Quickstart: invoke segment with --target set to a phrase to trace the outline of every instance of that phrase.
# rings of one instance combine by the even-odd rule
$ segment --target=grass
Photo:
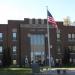
[[[0,75],[32,75],[32,69],[30,68],[0,68]],[[45,68],[51,70],[53,68],[54,69],[58,69],[54,67],[50,68],[49,66],[43,66],[45,67],[40,67],[41,71],[42,70]],[[71,67],[72,66],[68,66],[64,67],[64,68],[68,69],[71,68],[75,70],[75,66]],[[59,68],[62,69],[63,67]]]
[[[31,73],[26,71],[10,71],[12,70],[8,71],[9,70],[3,71],[1,69],[0,74],[3,75],[31,75]]]
[[[3,68],[1,69],[0,70],[0,75],[31,75],[32,74],[32,70],[29,68]]]

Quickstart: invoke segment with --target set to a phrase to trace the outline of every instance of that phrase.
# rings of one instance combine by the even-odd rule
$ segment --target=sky
[[[35,19],[40,18],[42,19],[47,18],[47,5],[48,7],[49,12],[50,12],[56,21],[63,21],[63,19],[67,16],[69,16],[71,21],[75,21],[75,0],[0,0],[0,24],[4,24],[8,23],[8,20],[24,20],[24,18],[37,18]]]

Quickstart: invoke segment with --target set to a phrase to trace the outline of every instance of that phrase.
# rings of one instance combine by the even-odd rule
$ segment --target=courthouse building
[[[4,48],[8,47],[12,48],[11,49],[12,63],[13,64],[19,65],[20,64],[24,65],[25,61],[26,56],[27,57],[29,62],[34,61],[32,60],[37,61],[40,59],[42,63],[47,57],[48,59],[48,53],[49,55],[48,48],[48,42],[47,27],[47,19],[38,19],[32,18],[34,19],[24,18],[24,20],[8,20],[8,24],[0,24],[0,61],[2,61],[2,55],[3,55],[2,53],[4,49]],[[75,26],[64,26],[63,22],[57,22],[58,28],[58,30],[55,29],[57,28],[52,28],[51,26],[49,30],[50,36],[50,52],[51,56],[55,59],[60,59],[62,58],[63,50],[64,52],[64,47],[69,47],[71,51],[71,60],[72,58],[74,63],[75,61]]]

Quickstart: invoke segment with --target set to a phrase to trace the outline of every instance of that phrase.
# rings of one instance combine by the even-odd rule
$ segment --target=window
[[[16,46],[13,46],[13,53],[16,54]]]
[[[74,45],[72,46],[68,46],[71,52],[75,52],[75,46]]]
[[[13,65],[16,65],[16,60],[13,60]]]
[[[38,24],[41,24],[41,19],[38,19]]]
[[[14,42],[16,39],[16,32],[13,32],[12,35]]]
[[[60,39],[60,34],[57,34],[57,39]]]
[[[58,28],[57,33],[57,41],[60,41],[60,30]]]
[[[68,39],[71,39],[71,34],[68,34]]]
[[[68,40],[70,41],[74,41],[75,39],[75,34],[68,34]]]
[[[0,33],[0,41],[4,40],[3,39],[3,33]]]
[[[35,24],[35,19],[32,19],[32,24]]]
[[[72,34],[72,39],[75,39],[75,34]]]
[[[0,47],[0,52],[1,54],[3,49],[1,45]]]
[[[44,19],[44,24],[47,24],[47,19]]]
[[[24,20],[25,24],[29,24],[29,18],[24,18]]]

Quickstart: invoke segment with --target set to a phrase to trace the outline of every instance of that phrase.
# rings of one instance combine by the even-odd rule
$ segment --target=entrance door
[[[32,61],[37,62],[39,60],[43,61],[44,60],[45,52],[45,42],[44,35],[40,34],[36,35],[31,35],[31,61],[34,60]]]

